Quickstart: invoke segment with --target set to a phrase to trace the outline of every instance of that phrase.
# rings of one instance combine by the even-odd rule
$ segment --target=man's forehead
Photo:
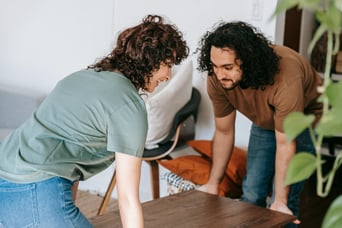
[[[221,64],[219,65],[225,64],[223,65],[229,64],[233,64],[235,61],[236,55],[234,50],[230,48],[226,47],[222,48],[218,48],[214,46],[211,49],[211,53],[210,58],[212,62],[215,62],[215,64]]]

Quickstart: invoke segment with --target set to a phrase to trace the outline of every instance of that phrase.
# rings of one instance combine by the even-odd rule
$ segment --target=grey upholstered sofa
[[[45,96],[30,93],[13,89],[8,89],[0,86],[0,143],[4,137],[17,127],[29,117],[35,109],[41,102]]]

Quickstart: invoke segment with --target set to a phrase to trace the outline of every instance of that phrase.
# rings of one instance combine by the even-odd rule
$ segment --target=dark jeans
[[[268,206],[266,200],[270,192],[273,192],[273,182],[275,171],[276,144],[275,133],[274,131],[261,128],[254,124],[252,124],[251,132],[249,141],[247,161],[247,173],[243,182],[243,194],[241,200],[247,202],[264,207]],[[300,194],[303,189],[304,181],[291,185],[288,200],[288,207],[297,217],[299,213],[298,209]],[[315,150],[308,130],[306,130],[296,138],[296,143],[297,145],[296,152],[307,152],[314,153]]]

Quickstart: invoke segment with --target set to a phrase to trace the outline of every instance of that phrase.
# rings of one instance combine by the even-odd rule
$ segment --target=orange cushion
[[[158,163],[172,172],[179,176],[196,184],[201,185],[205,184],[209,178],[210,166],[211,161],[203,157],[194,155],[189,155],[183,156],[173,159],[169,160],[159,160]],[[223,196],[227,196],[232,198],[236,198],[241,196],[241,187],[233,181],[229,177],[225,175],[219,187],[219,195]]]
[[[246,171],[247,151],[237,147],[234,147],[233,152],[225,173],[233,182],[240,186],[242,186],[242,181],[246,173]],[[187,144],[201,154],[211,159],[212,155],[212,141],[210,140],[192,140],[187,142]]]
[[[209,177],[211,163],[212,151],[212,141],[208,140],[192,140],[187,142],[187,144],[197,151],[201,156],[191,155],[179,157],[175,159],[169,160],[163,160],[159,161],[159,165],[160,164],[175,174],[180,176],[185,179],[197,184],[201,185],[206,183]],[[246,173],[246,168],[247,152],[240,148],[234,147],[232,155],[229,164],[226,169],[225,174],[221,183],[219,187],[219,195],[224,195],[233,198],[240,197],[242,192],[242,182],[244,177]]]
[[[161,160],[157,162],[160,164],[177,175],[196,184],[201,185],[205,184],[207,181],[209,176],[210,166],[210,161],[200,156],[192,155],[188,155],[186,156],[182,156],[174,159],[168,160]]]

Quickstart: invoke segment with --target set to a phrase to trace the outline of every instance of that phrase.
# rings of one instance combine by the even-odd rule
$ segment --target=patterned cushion
[[[196,189],[196,185],[190,181],[186,180],[179,176],[171,172],[166,172],[162,177],[163,180],[166,180],[167,184],[168,184],[167,189],[168,194],[170,195],[185,191],[193,190]]]

